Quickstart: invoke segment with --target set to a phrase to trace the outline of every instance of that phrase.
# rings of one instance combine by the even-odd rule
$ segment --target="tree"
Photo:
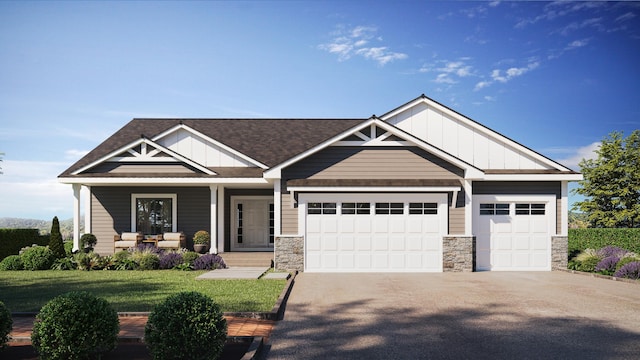
[[[604,139],[596,152],[598,156],[594,159],[583,159],[579,164],[584,177],[579,183],[580,187],[574,190],[573,193],[585,196],[585,201],[575,202],[574,209],[578,209],[587,214],[589,222],[592,227],[640,227],[640,130],[634,130],[627,138],[623,138],[623,134],[619,132],[614,132]]]
[[[60,230],[59,220],[56,215],[53,219],[51,231],[50,236],[49,248],[53,253],[56,259],[60,259],[65,257],[66,253],[64,247],[62,236]]]

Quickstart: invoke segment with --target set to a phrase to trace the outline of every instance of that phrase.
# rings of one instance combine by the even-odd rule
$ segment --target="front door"
[[[245,197],[240,196],[232,198],[231,247],[231,251],[272,251],[274,242],[274,205],[272,197]]]

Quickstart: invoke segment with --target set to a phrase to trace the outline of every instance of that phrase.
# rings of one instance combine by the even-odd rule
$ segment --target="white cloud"
[[[89,152],[88,150],[69,149],[65,151],[65,158],[72,161],[76,161]]]
[[[392,51],[386,46],[368,46],[373,40],[381,44],[383,40],[381,36],[376,36],[377,32],[377,28],[372,26],[358,26],[352,29],[346,30],[342,28],[333,33],[334,37],[329,43],[319,45],[318,48],[337,55],[339,61],[345,61],[355,56],[361,56],[367,59],[374,60],[381,66],[393,61],[400,60],[408,58],[408,54]]]
[[[491,85],[491,82],[489,81],[481,81],[477,83],[474,88],[474,91],[477,91],[487,87]]]
[[[48,220],[56,216],[63,220],[72,216],[73,200],[73,193],[70,185],[60,184],[57,180],[57,176],[68,167],[70,163],[62,162],[22,161],[4,160],[2,164],[4,174],[0,176],[0,217],[21,217]]]
[[[595,142],[588,145],[581,147],[573,149],[560,150],[556,149],[550,151],[553,152],[560,152],[569,153],[567,156],[557,161],[558,162],[574,170],[578,171],[580,168],[578,164],[584,159],[594,159],[598,156],[595,151],[600,147],[601,142]]]
[[[637,16],[635,14],[631,12],[628,12],[620,16],[615,19],[615,22],[621,22],[626,21],[632,19]]]
[[[582,40],[577,40],[573,41],[567,45],[566,50],[571,50],[582,47],[583,47],[589,44],[590,39],[580,39]]]
[[[540,63],[537,61],[533,61],[528,63],[526,67],[512,67],[505,70],[497,69],[492,70],[491,75],[490,73],[491,80],[484,80],[477,83],[474,88],[474,91],[478,91],[491,85],[495,82],[506,83],[517,77],[519,77],[539,67]]]
[[[439,74],[433,81],[437,83],[446,84],[452,84],[456,83],[456,81],[449,77],[449,75],[445,73],[441,73],[443,74]]]
[[[436,78],[431,81],[442,84],[451,84],[458,83],[456,78],[465,78],[473,75],[473,67],[467,64],[468,61],[473,60],[469,57],[462,57],[454,61],[444,60],[436,60],[436,62],[424,64],[418,71],[422,73],[433,72],[437,72]]]

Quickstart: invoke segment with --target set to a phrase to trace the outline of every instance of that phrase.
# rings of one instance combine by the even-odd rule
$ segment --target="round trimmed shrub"
[[[31,338],[33,346],[42,359],[77,359],[98,357],[102,354],[114,349],[117,343],[117,337],[119,330],[119,322],[117,314],[106,300],[97,297],[87,292],[70,292],[52,299],[42,307],[36,318]]]
[[[55,259],[53,252],[47,247],[41,246],[34,246],[26,249],[21,255],[23,265],[25,270],[45,270],[50,269]]]
[[[145,329],[145,340],[154,359],[218,359],[222,353],[226,339],[227,325],[219,306],[210,298],[198,292],[182,292],[171,296],[156,306],[149,316]]]
[[[160,261],[158,255],[149,253],[140,256],[139,261],[139,270],[155,270],[159,269]]]
[[[5,257],[0,263],[0,270],[6,271],[7,270],[22,270],[24,269],[22,260],[21,256],[17,255],[12,255]]]
[[[198,253],[191,251],[189,251],[183,254],[183,261],[184,263],[188,263],[189,265],[193,265],[194,261],[200,256]]]
[[[5,347],[9,339],[9,335],[12,329],[12,324],[13,326],[11,314],[2,301],[0,301],[0,349]]]

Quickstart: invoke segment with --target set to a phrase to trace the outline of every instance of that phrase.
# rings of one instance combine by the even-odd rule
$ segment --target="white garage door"
[[[447,233],[447,194],[301,194],[299,198],[300,219],[305,235],[305,271],[315,272],[442,272],[442,236]]]
[[[556,216],[554,196],[473,195],[473,231],[476,238],[476,270],[513,271],[551,271],[551,237],[555,232],[555,222]]]

